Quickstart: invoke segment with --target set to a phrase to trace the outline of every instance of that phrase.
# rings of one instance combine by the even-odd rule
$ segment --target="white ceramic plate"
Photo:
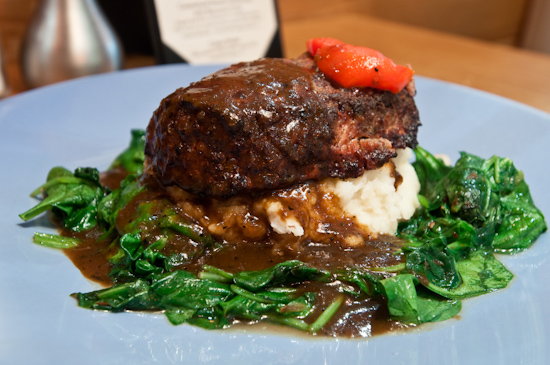
[[[127,71],[72,81],[25,93],[0,102],[0,171],[0,203],[0,364],[83,364],[200,363],[213,362],[227,364],[300,364],[550,364],[550,310],[550,244],[549,234],[543,235],[529,251],[502,260],[517,276],[506,290],[465,301],[459,318],[413,331],[360,340],[306,339],[268,333],[247,333],[232,331],[208,331],[185,325],[174,327],[161,315],[127,313],[113,314],[80,309],[68,294],[96,289],[95,285],[87,281],[61,252],[31,244],[31,236],[36,231],[53,231],[44,217],[23,225],[17,215],[36,203],[27,195],[43,181],[51,166],[62,165],[72,170],[79,166],[93,166],[102,169],[128,144],[131,128],[145,128],[153,111],[162,98],[176,89],[214,71],[218,67],[191,67],[178,65]],[[462,149],[487,158],[494,154],[510,157],[525,174],[536,202],[546,215],[550,217],[550,194],[546,192],[549,176],[546,158],[550,137],[550,115],[505,99],[463,87],[417,77],[417,102],[423,123],[419,136],[420,144],[432,152],[448,153],[454,161]]]

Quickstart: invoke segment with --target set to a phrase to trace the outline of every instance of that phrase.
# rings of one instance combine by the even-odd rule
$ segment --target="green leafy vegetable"
[[[422,184],[423,203],[412,218],[399,226],[399,235],[408,241],[403,248],[407,256],[407,270],[416,275],[427,279],[427,287],[435,293],[451,299],[463,299],[506,287],[513,276],[492,254],[492,252],[515,252],[527,249],[538,236],[547,229],[543,215],[534,205],[522,172],[516,169],[509,159],[494,156],[487,160],[463,152],[454,167],[449,167],[420,147],[416,151],[417,160],[414,165]]]
[[[416,160],[414,167],[421,185],[420,195],[428,196],[429,192],[433,191],[434,187],[451,170],[451,167],[447,166],[442,160],[437,158],[421,147],[417,147],[415,150]]]
[[[417,287],[417,310],[419,323],[425,323],[443,321],[447,320],[457,315],[460,311],[462,307],[461,301],[457,300],[444,300],[428,291],[422,290],[422,287]]]
[[[543,214],[534,204],[522,172],[516,168],[510,159],[494,156],[487,160],[463,152],[454,167],[449,167],[420,147],[415,150],[417,159],[414,165],[422,185],[421,192],[425,203],[410,220],[400,225],[400,235],[413,242],[415,246],[431,238],[438,238],[447,243],[456,260],[468,256],[469,252],[478,249],[494,250],[502,252],[515,252],[527,249],[538,236],[548,229]]]
[[[398,275],[381,281],[388,303],[388,308],[391,315],[404,323],[419,324],[444,320],[455,316],[461,310],[461,302],[454,300],[445,300],[432,295],[419,295],[417,288],[418,280],[413,274],[400,274]]]
[[[410,251],[407,255],[407,269],[419,275],[423,275],[432,283],[440,287],[449,288],[456,288],[463,282],[456,269],[456,263],[454,257],[447,249],[445,241],[439,238],[436,238],[428,241],[420,247],[407,247]]]
[[[454,166],[448,166],[421,147],[417,147],[414,166],[421,184],[419,199],[421,205],[410,220],[399,224],[398,234],[404,242],[400,251],[407,261],[388,267],[364,269],[349,267],[331,272],[319,269],[297,260],[285,261],[265,270],[231,273],[206,264],[196,276],[177,267],[201,255],[207,250],[213,252],[224,248],[199,226],[178,214],[173,204],[164,197],[133,203],[129,222],[117,224],[117,217],[136,197],[147,189],[138,179],[143,171],[145,131],[134,129],[129,147],[115,159],[110,168],[123,168],[129,173],[118,189],[111,191],[100,183],[98,170],[91,168],[79,168],[72,172],[61,167],[52,168],[45,183],[33,192],[32,196],[43,195],[43,200],[19,216],[26,221],[49,210],[58,218],[62,226],[75,232],[85,232],[93,228],[100,229],[118,251],[109,258],[112,265],[110,276],[115,284],[110,288],[87,293],[73,294],[81,307],[117,312],[129,310],[163,311],[172,324],[188,323],[208,329],[226,328],[236,319],[278,323],[315,334],[333,321],[345,302],[376,298],[385,303],[392,319],[413,325],[450,319],[460,311],[463,299],[505,288],[514,276],[494,256],[493,252],[512,253],[527,249],[547,227],[544,216],[534,204],[523,175],[509,159],[494,156],[486,160],[464,152]],[[304,291],[302,283],[320,282],[336,289],[337,293],[322,312],[317,309],[316,293]],[[59,235],[36,233],[33,242],[53,248],[68,249],[79,246],[80,240]],[[174,237],[190,242],[185,252],[171,253],[165,249]]]
[[[528,248],[536,239],[541,234],[547,229],[546,223],[542,214],[535,206],[530,195],[528,186],[524,181],[520,181],[516,186],[512,192],[502,198],[500,202],[500,207],[502,216],[494,237],[493,246],[497,252],[511,252],[520,251]]]
[[[140,185],[136,179],[137,175],[129,175],[120,183],[120,188],[115,190],[103,198],[98,205],[98,217],[104,221],[110,227],[114,226],[116,222],[116,218],[120,210],[124,208],[129,202],[141,192],[145,190],[144,186]]]
[[[295,272],[301,275],[275,275],[276,280],[265,281],[255,286],[256,291],[252,292],[240,286],[235,278],[229,283],[195,277],[191,273],[181,270],[157,274],[153,273],[126,283],[117,284],[110,288],[84,294],[80,293],[73,295],[78,299],[79,305],[86,308],[107,310],[115,312],[125,310],[163,310],[173,324],[190,323],[206,328],[221,328],[230,325],[229,318],[239,318],[253,320],[267,319],[278,323],[282,321],[295,327],[305,327],[300,319],[308,315],[312,310],[315,298],[315,293],[305,293],[299,296],[297,291],[285,288],[306,280],[313,280],[325,274],[298,261],[277,264],[272,272]],[[136,258],[142,256],[134,249],[130,249]],[[256,272],[259,277],[264,277],[264,272]],[[294,321],[282,320],[284,318],[294,318]],[[211,267],[207,268],[212,271],[220,271]],[[255,276],[249,271],[248,278]],[[257,284],[257,280],[251,279]]]
[[[463,279],[463,283],[456,288],[445,288],[439,287],[430,283],[428,286],[432,291],[444,297],[452,299],[463,299],[491,292],[500,289],[505,288],[514,276],[496,259],[492,253],[479,250],[474,252],[466,259],[462,260],[457,263],[457,269]]]
[[[251,291],[256,291],[267,286],[275,286],[285,282],[301,282],[307,280],[326,281],[329,276],[328,272],[318,270],[299,261],[289,261],[276,265],[272,268],[260,271],[247,271],[236,274],[233,279],[237,284]]]
[[[121,167],[130,173],[141,174],[143,170],[143,165],[145,157],[144,153],[145,141],[145,131],[140,129],[135,129],[131,131],[131,140],[128,148],[121,153],[112,163],[110,168],[117,168]]]
[[[37,196],[41,191],[45,197],[38,205],[19,215],[22,220],[27,221],[44,212],[50,210],[58,217],[62,226],[78,232],[90,229],[97,225],[97,208],[100,200],[107,195],[109,191],[107,188],[103,188],[99,182],[99,173],[96,169],[86,168],[77,168],[73,173],[61,167],[56,167],[51,170],[47,178],[47,182],[32,193],[32,196]]]
[[[80,242],[80,240],[73,238],[63,236],[44,233],[35,233],[33,237],[33,242],[41,245],[53,248],[60,249],[66,249],[76,247]]]

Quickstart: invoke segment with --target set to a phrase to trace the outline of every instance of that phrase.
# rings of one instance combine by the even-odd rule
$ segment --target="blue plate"
[[[130,129],[146,127],[153,111],[165,95],[220,68],[175,65],[126,71],[80,79],[39,89],[0,101],[0,166],[3,176],[0,182],[1,249],[0,262],[0,364],[36,364],[201,363],[245,364],[260,362],[264,364],[499,364],[550,364],[550,284],[549,235],[545,234],[526,252],[513,256],[501,256],[502,261],[516,276],[507,289],[465,301],[460,318],[403,332],[365,339],[342,339],[297,337],[286,332],[248,330],[208,331],[185,325],[172,327],[162,315],[152,314],[95,312],[79,308],[69,294],[97,289],[97,285],[86,280],[61,252],[33,244],[30,239],[35,231],[53,232],[52,227],[44,217],[23,224],[16,215],[36,204],[28,194],[42,183],[51,167],[61,165],[71,169],[81,166],[92,166],[104,169],[129,142]],[[417,101],[423,125],[419,135],[420,144],[434,153],[446,153],[455,161],[460,151],[467,151],[487,158],[494,154],[510,157],[524,172],[537,205],[549,216],[550,202],[546,156],[550,142],[550,115],[506,99],[464,87],[417,76]]]

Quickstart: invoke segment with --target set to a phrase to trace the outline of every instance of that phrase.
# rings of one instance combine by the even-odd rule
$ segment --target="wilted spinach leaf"
[[[141,174],[143,170],[143,166],[145,157],[144,153],[145,141],[145,131],[140,129],[135,129],[131,131],[131,140],[128,148],[121,153],[112,163],[110,168],[116,168],[121,167],[130,173]]]
[[[401,274],[387,279],[381,280],[388,303],[388,308],[391,316],[405,323],[419,324],[423,323],[440,321],[448,319],[458,314],[461,308],[461,302],[454,300],[447,300],[443,298],[438,298],[434,295],[426,294],[422,295],[417,292],[418,279],[414,275],[408,274]]]
[[[474,252],[466,259],[462,260],[457,263],[457,270],[461,275],[463,282],[459,287],[450,289],[443,288],[433,285],[428,285],[429,289],[442,296],[451,299],[463,299],[483,294],[505,288],[512,279],[514,275],[505,268],[503,264],[495,258],[492,253],[479,250]]]
[[[19,215],[22,220],[27,221],[44,212],[50,210],[57,216],[62,226],[77,232],[91,229],[97,225],[97,211],[99,202],[110,192],[109,189],[102,187],[99,182],[99,173],[96,169],[84,168],[77,168],[73,173],[61,167],[55,167],[49,172],[47,182],[33,192],[31,196],[36,196],[41,193],[44,195],[44,199],[35,206],[27,211]]]

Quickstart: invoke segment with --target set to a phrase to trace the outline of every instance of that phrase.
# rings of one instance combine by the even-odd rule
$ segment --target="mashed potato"
[[[399,220],[409,219],[419,205],[417,195],[420,189],[420,184],[414,169],[409,160],[413,154],[411,149],[399,150],[398,156],[378,170],[369,171],[357,178],[344,180],[336,179],[328,179],[323,182],[324,186],[339,198],[341,207],[348,216],[355,218],[358,223],[364,226],[374,234],[395,234]],[[287,212],[283,212],[283,206],[278,202],[270,202],[266,208],[270,224],[275,232],[282,234],[292,234],[296,236],[301,236],[305,233],[298,219]],[[402,179],[400,183],[396,184],[396,178],[399,174]]]
[[[294,216],[286,214],[282,214],[284,210],[283,206],[280,202],[276,201],[274,202],[268,202],[266,205],[266,211],[270,224],[274,231],[280,234],[292,234],[296,236],[302,236],[304,233],[304,229],[298,219]]]
[[[368,227],[371,232],[378,233],[395,234],[399,220],[409,219],[419,205],[417,195],[420,189],[420,184],[415,171],[409,160],[413,154],[411,149],[399,150],[398,156],[393,161],[396,171],[402,176],[402,181],[395,189],[395,178],[392,174],[392,167],[388,163],[378,170],[368,171],[358,178],[345,180],[331,179],[325,182],[340,199],[343,209],[360,223]]]

